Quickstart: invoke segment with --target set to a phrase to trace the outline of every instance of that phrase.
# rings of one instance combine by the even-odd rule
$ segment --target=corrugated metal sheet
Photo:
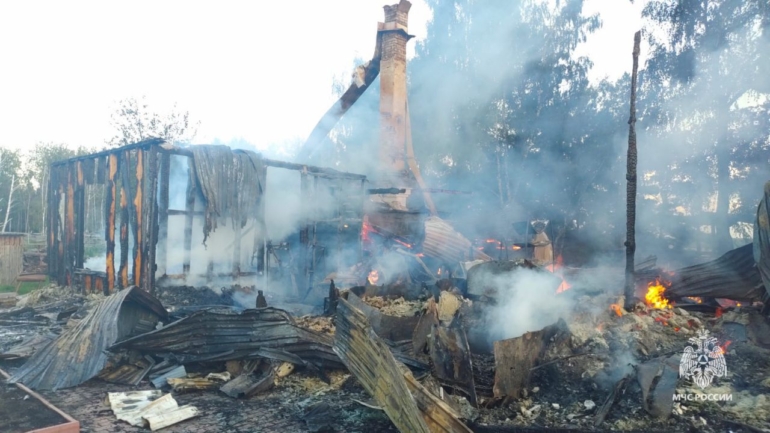
[[[423,243],[423,252],[428,256],[441,259],[448,263],[462,262],[476,258],[486,260],[492,259],[482,252],[473,250],[471,242],[458,232],[447,222],[437,217],[430,217],[425,222],[425,237]]]
[[[735,249],[712,261],[676,270],[671,280],[671,287],[666,290],[666,296],[671,299],[686,297],[704,297],[723,298],[741,301],[749,302],[762,300],[765,291],[761,277],[754,260],[752,243]]]
[[[178,361],[182,363],[206,360],[220,360],[242,359],[264,356],[260,349],[279,349],[312,364],[341,369],[343,365],[332,349],[332,337],[299,327],[295,324],[290,314],[282,310],[270,307],[240,311],[224,307],[208,310],[200,311],[158,330],[132,338],[117,344],[113,348],[130,349],[149,354],[160,355],[173,354]]]
[[[66,388],[78,385],[99,374],[107,363],[108,357],[105,350],[116,342],[140,332],[148,321],[166,320],[166,311],[159,301],[143,290],[137,287],[131,287],[106,298],[97,306],[76,326],[63,332],[57,339],[39,350],[21,367],[11,379],[12,383],[20,382],[31,388],[44,390]]]

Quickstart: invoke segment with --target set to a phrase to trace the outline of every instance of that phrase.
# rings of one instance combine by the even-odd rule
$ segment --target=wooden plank
[[[116,215],[117,207],[117,175],[119,167],[119,161],[117,153],[108,155],[107,183],[105,191],[106,222],[105,235],[107,250],[106,260],[107,288],[112,293],[115,287],[115,259],[114,255],[115,251]]]
[[[170,161],[171,155],[167,153],[162,153],[160,157],[160,190],[158,218],[159,218],[158,225],[157,247],[158,249],[156,262],[161,275],[165,275],[167,267],[168,222],[169,212],[169,201]]]
[[[121,176],[121,185],[120,208],[121,217],[120,220],[120,248],[121,254],[119,272],[119,281],[121,289],[129,286],[128,271],[129,241],[129,229],[131,216],[131,186],[129,172],[131,163],[130,152],[126,150],[123,154],[119,163],[119,168]]]
[[[133,264],[133,284],[138,285],[142,285],[142,264],[144,259],[143,250],[145,244],[143,227],[144,219],[144,215],[143,211],[144,207],[145,175],[145,156],[143,150],[138,150],[136,154],[136,165],[134,174],[137,182],[136,189],[134,192],[132,227],[134,235]]]
[[[84,264],[85,222],[86,213],[85,192],[85,171],[84,169],[85,161],[76,161],[76,173],[75,206],[76,229],[75,238],[75,268],[82,269]]]
[[[75,237],[76,226],[75,217],[75,188],[76,176],[74,164],[67,164],[67,179],[65,199],[65,220],[64,255],[65,284],[71,286],[74,269],[74,259]]]
[[[157,147],[154,146],[145,152],[147,157],[146,170],[146,176],[144,197],[145,205],[145,213],[144,242],[143,247],[145,260],[142,264],[143,270],[142,286],[149,292],[154,294],[155,285],[156,255],[158,228],[158,156]]]
[[[193,213],[195,208],[196,186],[196,179],[194,173],[194,160],[190,156],[188,164],[188,182],[186,194],[186,213],[184,235],[184,249],[183,274],[188,275],[190,271],[192,237]]]

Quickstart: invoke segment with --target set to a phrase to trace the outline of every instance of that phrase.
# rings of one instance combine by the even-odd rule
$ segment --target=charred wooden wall
[[[156,276],[186,277],[192,274],[213,277],[213,260],[221,258],[221,252],[211,250],[207,266],[191,267],[194,222],[202,218],[199,186],[193,171],[193,154],[190,150],[166,145],[162,139],[151,139],[122,147],[54,163],[51,168],[47,201],[46,229],[49,276],[60,285],[76,286],[87,292],[111,293],[119,289],[135,285],[153,292]],[[83,268],[86,261],[85,246],[86,188],[90,184],[104,187],[105,262],[104,269],[94,270]],[[365,176],[317,167],[263,159],[264,166],[300,171],[303,203],[312,201],[320,183],[330,180],[353,186],[362,192]],[[307,212],[299,232],[302,252],[298,271],[308,288],[314,278],[318,241],[317,230],[319,222],[341,225],[355,222],[341,213],[330,221],[319,221],[319,217]],[[251,257],[252,251],[245,251],[245,233],[235,226],[231,245],[233,252],[230,266],[225,276],[253,276],[262,271],[267,263],[263,249],[268,241],[252,235],[254,255],[258,257],[255,272],[248,272],[252,262],[246,263],[244,257]],[[184,209],[172,209],[170,205],[171,157],[188,159],[187,189]],[[179,273],[171,275],[168,265],[171,254],[169,244],[169,216],[184,220],[173,227],[182,236]],[[254,232],[264,233],[264,193],[258,197],[258,215],[253,216],[254,224],[260,228]]]

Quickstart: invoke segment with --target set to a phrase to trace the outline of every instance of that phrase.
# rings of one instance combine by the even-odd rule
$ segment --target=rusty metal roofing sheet
[[[151,320],[157,321],[167,319],[166,311],[160,302],[145,291],[137,287],[131,287],[106,298],[98,305],[92,309],[84,319],[74,327],[64,331],[58,338],[36,352],[15,374],[11,379],[12,383],[20,382],[31,388],[44,390],[66,388],[78,385],[97,375],[107,365],[108,357],[105,350],[115,342],[135,334],[137,327],[142,327],[141,323]]]
[[[278,349],[298,357],[304,361],[331,368],[340,368],[344,366],[332,349],[332,338],[297,326],[290,314],[282,310],[270,307],[240,311],[230,308],[223,307],[200,311],[157,330],[123,341],[113,346],[113,349],[129,349],[149,354],[159,355],[172,354],[180,362],[191,362],[207,360],[225,360],[264,356],[262,349]]]

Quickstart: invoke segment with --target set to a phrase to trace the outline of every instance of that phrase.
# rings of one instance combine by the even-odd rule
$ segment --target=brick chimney
[[[407,93],[406,76],[406,44],[413,36],[408,34],[408,13],[412,4],[406,0],[402,0],[397,4],[384,7],[385,23],[378,23],[378,32],[382,39],[382,53],[380,67],[380,160],[382,164],[380,185],[391,187],[412,187],[412,177],[406,162],[406,97]]]

